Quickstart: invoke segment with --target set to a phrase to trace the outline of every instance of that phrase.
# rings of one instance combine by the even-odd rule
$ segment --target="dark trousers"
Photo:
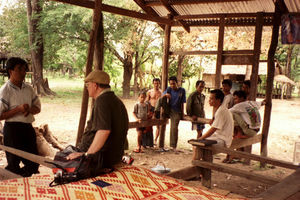
[[[3,131],[4,135],[4,145],[34,154],[38,155],[35,130],[33,129],[32,125],[28,123],[14,122],[5,122]],[[22,176],[30,176],[34,173],[38,173],[39,164],[33,162],[10,153],[6,151],[6,156],[8,165],[4,168]],[[22,162],[24,166],[23,168],[20,168],[20,162]]]

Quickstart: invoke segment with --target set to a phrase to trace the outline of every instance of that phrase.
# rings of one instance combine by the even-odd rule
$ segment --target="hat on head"
[[[86,82],[94,82],[100,84],[104,84],[109,85],[110,81],[110,77],[109,76],[106,72],[99,70],[95,70],[91,72],[90,72],[86,78],[83,80]]]

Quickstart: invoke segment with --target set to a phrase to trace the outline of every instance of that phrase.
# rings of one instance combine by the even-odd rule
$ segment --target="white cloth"
[[[251,101],[244,101],[233,106],[230,110],[233,114],[234,113],[240,114],[244,121],[248,124],[250,129],[259,129],[261,125],[261,117],[259,111],[259,110],[261,106],[261,102]]]
[[[233,107],[234,103],[234,99],[232,94],[231,93],[227,95],[224,97],[224,99],[222,105],[224,105],[226,108],[231,109],[229,108]]]
[[[211,126],[217,129],[209,138],[211,139],[215,138],[220,139],[224,141],[227,147],[230,147],[232,140],[233,135],[234,123],[233,118],[231,113],[225,106],[221,105],[217,110],[215,114],[215,118]]]
[[[22,84],[21,88],[15,86],[12,82],[8,81],[1,87],[0,92],[0,115],[2,115],[2,113],[13,109],[20,105],[24,104],[28,104],[29,106],[30,107],[35,106],[39,108],[41,108],[41,104],[39,99],[33,89],[30,85],[26,83],[22,83]],[[5,120],[8,122],[16,122],[31,123],[35,120],[33,115],[31,114],[25,117],[23,113],[20,113],[8,119]]]

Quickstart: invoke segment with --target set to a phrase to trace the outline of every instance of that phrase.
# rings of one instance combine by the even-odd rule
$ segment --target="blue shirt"
[[[182,112],[181,107],[182,104],[186,102],[186,94],[185,89],[180,87],[176,90],[171,89],[173,88],[168,87],[164,92],[163,94],[169,93],[171,96],[170,102],[171,109],[172,109],[178,112]]]

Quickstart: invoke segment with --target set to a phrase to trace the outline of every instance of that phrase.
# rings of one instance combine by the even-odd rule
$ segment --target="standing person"
[[[0,120],[5,120],[3,132],[4,134],[4,145],[38,155],[35,131],[32,126],[32,122],[35,120],[33,115],[38,114],[41,110],[41,104],[39,99],[30,85],[24,82],[28,65],[26,61],[17,57],[13,57],[7,60],[6,66],[8,73],[9,80],[0,88]],[[39,164],[30,161],[10,153],[6,152],[6,156],[8,165],[4,168],[12,172],[20,175],[24,177],[29,177],[33,174],[38,173]],[[20,169],[20,162],[22,162],[24,166]]]
[[[223,101],[223,105],[229,109],[234,105],[234,102],[232,93],[230,91],[232,87],[232,81],[229,79],[224,79],[222,82],[222,90],[225,96]]]
[[[245,92],[247,97],[246,100],[249,100],[250,96],[250,90],[251,84],[250,80],[245,80],[242,85],[242,86],[241,90]]]
[[[205,86],[205,82],[201,80],[198,80],[196,83],[196,91],[190,94],[187,100],[186,109],[187,115],[191,116],[194,122],[195,121],[197,120],[197,117],[204,118],[205,118],[204,104],[205,102],[205,95],[202,93]],[[205,124],[201,123],[192,122],[192,130],[197,130],[197,139],[201,137],[202,135],[203,129],[205,128]]]
[[[124,149],[128,128],[128,124],[129,122],[126,108],[122,101],[118,98],[110,88],[110,77],[106,72],[98,70],[93,70],[85,79],[85,86],[86,86],[90,97],[95,100],[90,119],[88,120],[86,128],[78,147],[82,151],[69,154],[66,158],[72,160],[84,155],[88,156],[91,160],[89,168],[90,170],[89,174],[96,177],[103,168],[111,168],[116,164],[120,162],[124,153]]]
[[[183,117],[184,111],[183,113],[184,104],[186,101],[186,93],[184,88],[178,86],[177,77],[173,76],[169,78],[169,84],[170,86],[164,91],[163,95],[159,100],[156,105],[155,110],[157,113],[160,109],[160,107],[163,107],[165,112],[164,114],[165,116],[170,118],[171,119],[170,130],[170,144],[171,150],[172,150],[177,153],[178,151],[176,150],[177,146],[178,138],[178,126],[180,121]]]
[[[151,115],[150,108],[150,104],[147,102],[145,102],[146,97],[146,93],[145,91],[141,91],[139,94],[139,102],[135,104],[134,108],[133,115],[138,122],[146,121],[150,116]],[[136,127],[137,133],[137,149],[134,150],[135,153],[141,153],[143,152],[141,148],[142,146],[142,134],[145,133],[146,129],[146,127],[138,127],[137,129]],[[153,141],[153,136],[152,139]]]
[[[161,89],[160,88],[160,82],[161,82],[159,78],[154,78],[153,81],[153,89],[152,89],[147,92],[147,96],[146,101],[149,101],[151,106],[151,112],[154,113],[155,106],[159,98],[161,97],[162,93]],[[156,131],[154,141],[154,145],[157,145],[157,140],[159,136],[159,126],[156,126]]]
[[[222,101],[223,103],[224,96],[223,92],[219,89],[215,89],[210,92],[209,102],[210,106],[212,106],[215,111],[214,119],[211,125],[211,128],[198,139],[203,139],[216,140],[218,143],[213,145],[224,147],[230,147],[230,146],[232,142],[232,138],[234,126],[233,118],[231,112],[224,106],[222,106]],[[195,149],[194,147],[194,152],[193,159],[195,159]]]

